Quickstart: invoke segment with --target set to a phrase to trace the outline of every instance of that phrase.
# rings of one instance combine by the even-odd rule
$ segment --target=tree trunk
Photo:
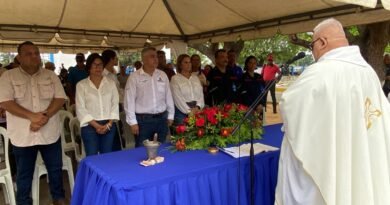
[[[226,51],[233,50],[234,50],[237,56],[239,56],[241,52],[244,47],[244,41],[242,40],[238,40],[240,41],[232,42],[224,42],[224,47],[223,47]]]
[[[381,81],[385,79],[385,73],[383,61],[383,55],[386,47],[390,42],[390,21],[386,21],[388,22],[383,22],[370,24],[361,26],[358,26],[359,33],[359,37],[352,40],[351,43],[359,46],[362,54],[365,59],[373,68],[376,72]]]
[[[298,37],[296,34],[291,34],[293,35],[289,35],[290,42],[293,44],[301,46],[309,49],[309,46],[310,42],[299,38]]]
[[[213,60],[215,60],[214,55],[217,50],[220,49],[220,43],[205,43],[201,44],[193,44],[187,45],[197,50],[208,57],[212,62],[216,62]],[[244,41],[240,40],[241,41],[231,42],[224,42],[223,45],[223,49],[224,49],[228,51],[231,49],[235,50],[237,56],[239,56],[239,55],[242,50],[244,46]]]

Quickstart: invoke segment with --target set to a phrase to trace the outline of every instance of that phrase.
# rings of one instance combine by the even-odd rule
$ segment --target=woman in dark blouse
[[[243,74],[241,88],[241,95],[242,102],[243,104],[248,106],[252,105],[258,96],[261,95],[265,87],[265,83],[261,75],[257,73],[255,73],[255,71],[257,67],[257,61],[256,57],[252,56],[250,56],[246,58],[245,63],[245,68],[244,66],[245,73]],[[264,106],[266,106],[266,100],[265,96],[264,96],[259,103],[256,108],[256,112],[261,113],[262,113],[263,107]]]

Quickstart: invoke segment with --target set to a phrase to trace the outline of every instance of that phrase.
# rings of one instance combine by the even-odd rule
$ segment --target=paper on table
[[[238,146],[226,148],[220,148],[221,150],[222,151],[230,155],[235,158],[250,156],[250,143],[246,143],[248,144],[242,144],[239,148]],[[253,146],[255,155],[259,153],[279,150],[279,148],[259,143],[255,143]]]
[[[145,166],[145,167],[154,165],[160,163],[164,162],[164,157],[157,156],[155,159],[150,159],[141,161],[140,164],[140,165]]]

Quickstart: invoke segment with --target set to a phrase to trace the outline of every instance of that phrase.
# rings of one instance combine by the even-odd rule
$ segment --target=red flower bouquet
[[[240,127],[240,128],[233,136],[232,133],[234,128],[243,117],[248,109],[246,106],[239,104],[227,104],[223,106],[206,108],[196,113],[190,113],[188,117],[184,120],[184,124],[176,126],[176,132],[172,138],[173,149],[178,151],[206,149],[211,146],[225,147],[229,145],[239,144],[250,139],[250,132],[253,128],[254,139],[260,139],[262,132],[262,123],[260,120],[258,113],[254,113],[252,117],[244,122]]]

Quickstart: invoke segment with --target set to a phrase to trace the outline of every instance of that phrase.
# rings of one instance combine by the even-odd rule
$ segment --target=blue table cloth
[[[249,156],[236,159],[222,152],[215,154],[210,154],[206,151],[190,151],[173,153],[165,148],[160,148],[159,155],[166,158],[163,163],[148,167],[143,167],[139,163],[146,158],[146,151],[144,147],[135,149],[88,157],[81,162],[78,170],[72,200],[72,205],[89,204],[112,204],[124,205],[128,204],[143,205],[169,205],[174,204],[193,205],[206,205],[249,204],[250,196]],[[262,153],[255,156],[255,204],[274,205],[274,194],[277,181],[277,174],[279,155],[280,151]],[[280,148],[282,139],[281,124],[266,127],[263,139],[259,142]]]

